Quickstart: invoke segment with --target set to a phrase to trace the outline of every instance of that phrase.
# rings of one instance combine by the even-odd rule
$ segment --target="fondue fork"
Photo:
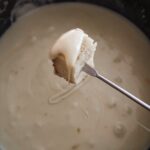
[[[150,105],[146,103],[142,100],[138,98],[129,92],[119,86],[106,78],[102,75],[100,74],[93,68],[87,64],[84,64],[86,65],[82,68],[82,72],[83,71],[85,72],[91,76],[95,77],[103,81],[109,85],[123,94],[132,100],[146,109],[150,111]]]

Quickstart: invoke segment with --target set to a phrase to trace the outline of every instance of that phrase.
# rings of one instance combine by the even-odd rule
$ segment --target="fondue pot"
[[[95,67],[103,75],[120,86],[126,89],[149,104],[150,102],[150,62],[149,58],[150,54],[150,44],[149,40],[150,34],[150,4],[149,0],[137,0],[133,1],[117,0],[78,0],[74,1],[52,0],[2,0],[0,3],[0,96],[0,150],[150,150],[150,115],[148,111],[102,82],[89,76],[77,85],[67,83],[64,79],[59,77],[54,74],[52,63],[48,55],[53,45],[60,35],[74,28],[80,28],[97,42],[97,49],[94,59]]]

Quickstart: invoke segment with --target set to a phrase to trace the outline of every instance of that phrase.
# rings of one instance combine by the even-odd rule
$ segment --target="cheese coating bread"
[[[97,43],[85,33],[84,32],[83,30],[76,28],[78,29],[73,29],[67,32],[60,36],[60,37],[56,42],[52,48],[50,52],[50,58],[53,62],[54,70],[57,75],[64,78],[65,79],[69,82],[71,83],[75,83],[76,84],[80,82],[86,77],[86,73],[83,72],[82,69],[85,64],[86,63],[90,65],[90,66],[94,66],[94,62],[93,62],[95,50],[96,50]]]

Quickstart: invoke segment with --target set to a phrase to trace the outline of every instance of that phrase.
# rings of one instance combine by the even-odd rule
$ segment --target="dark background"
[[[57,2],[67,2],[71,1],[76,2],[83,2],[92,3],[106,7],[116,11],[123,15],[127,18],[133,22],[150,38],[150,0],[23,0],[22,4],[24,3],[28,3],[32,1],[34,4],[38,6],[43,5],[50,3]],[[10,18],[10,15],[13,8],[18,0],[0,0],[0,35],[2,35],[6,29],[10,26],[12,22]],[[15,18],[14,19],[15,21]]]

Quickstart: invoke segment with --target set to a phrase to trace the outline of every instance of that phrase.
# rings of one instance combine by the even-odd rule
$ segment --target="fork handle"
[[[129,92],[119,86],[106,78],[98,73],[96,75],[97,78],[103,81],[109,85],[117,90],[126,96],[134,101],[139,104],[143,107],[150,111],[150,105],[146,103],[137,97],[133,95]]]

